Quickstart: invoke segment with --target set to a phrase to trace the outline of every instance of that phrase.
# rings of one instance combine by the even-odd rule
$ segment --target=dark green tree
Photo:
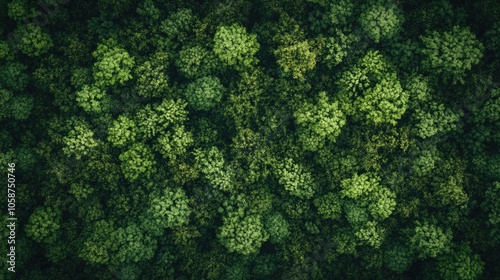
[[[464,78],[466,74],[472,67],[480,62],[483,57],[483,45],[470,30],[470,29],[458,26],[454,26],[450,31],[439,32],[435,31],[426,36],[420,37],[424,45],[422,52],[424,59],[422,62],[423,67],[432,73],[441,74],[447,79],[451,79],[453,83],[465,83]]]

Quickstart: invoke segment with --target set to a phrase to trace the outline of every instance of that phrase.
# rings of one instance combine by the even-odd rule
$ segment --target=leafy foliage
[[[61,214],[60,210],[49,207],[38,207],[35,211],[30,217],[26,226],[26,234],[34,240],[38,242],[47,243],[54,243],[57,239],[57,235],[61,226]]]
[[[80,159],[85,156],[89,155],[90,152],[98,146],[98,141],[94,137],[94,132],[89,128],[88,124],[82,121],[76,120],[75,121],[71,120],[70,123],[72,123],[73,127],[69,132],[68,135],[63,138],[64,147],[62,149],[65,154],[69,156],[75,156],[76,159]]]
[[[228,215],[223,218],[223,225],[219,228],[218,238],[221,243],[227,248],[229,252],[237,252],[246,255],[258,252],[263,242],[268,239],[268,235],[264,230],[261,216],[255,215],[242,216],[237,213],[228,213]]]
[[[302,41],[294,44],[281,46],[274,52],[277,57],[277,62],[285,74],[286,73],[291,74],[294,79],[304,79],[304,75],[310,70],[314,68],[316,64],[317,55],[308,41]]]
[[[214,53],[210,51],[199,45],[196,45],[192,47],[184,47],[179,53],[179,57],[176,61],[176,65],[181,73],[186,77],[191,79],[196,78],[207,76],[213,73],[218,65],[216,58]]]
[[[403,21],[402,14],[399,10],[396,5],[387,1],[377,1],[364,8],[362,13],[360,16],[360,25],[369,37],[376,43],[380,42],[380,40],[390,39],[396,35],[400,30]]]
[[[273,243],[277,244],[282,242],[290,235],[289,224],[283,216],[279,213],[273,213],[266,218],[264,224],[265,231],[269,234],[269,240]]]
[[[299,140],[302,144],[304,149],[307,150],[315,151],[323,147],[326,139],[334,143],[346,122],[344,114],[340,110],[337,102],[330,104],[325,92],[320,92],[318,100],[318,104],[315,106],[311,104],[306,104],[300,108],[300,110],[294,114],[296,122],[299,126]]]
[[[477,279],[482,273],[484,264],[480,259],[479,255],[473,253],[469,246],[465,245],[459,245],[455,251],[446,255],[441,257],[437,265],[437,269],[443,279]]]
[[[276,174],[278,177],[278,182],[291,194],[301,198],[311,198],[315,191],[316,185],[312,178],[311,174],[304,169],[304,167],[296,163],[290,158],[285,158],[282,162],[278,163],[275,169]]]
[[[410,240],[412,246],[417,253],[419,258],[435,257],[440,254],[447,251],[449,248],[449,244],[452,238],[452,235],[450,231],[444,230],[440,227],[427,222],[421,223],[417,222]]]
[[[196,150],[195,152],[196,162],[205,178],[214,188],[225,191],[230,191],[234,189],[234,172],[232,168],[226,164],[224,157],[221,151],[216,147],[212,147],[206,151]]]
[[[187,1],[126,0],[62,1],[0,0],[0,148],[0,160],[9,176],[9,209],[15,201],[17,227],[15,243],[0,250],[6,256],[15,244],[16,261],[15,278],[9,271],[10,262],[3,262],[0,279],[301,279],[495,279],[500,273],[497,254],[500,240],[500,175],[499,2],[492,0],[463,1],[245,0]],[[7,229],[2,236],[12,242]]]
[[[19,62],[9,62],[0,66],[0,72],[1,76],[0,80],[0,84],[7,89],[15,91],[23,91],[26,87],[28,83],[28,75],[23,72],[27,69],[26,65]]]
[[[43,32],[40,26],[33,24],[28,24],[17,30],[15,37],[19,38],[18,47],[23,53],[31,57],[36,57],[41,55],[47,52],[53,46],[53,42],[49,34]]]
[[[342,210],[341,205],[341,198],[337,194],[333,193],[329,193],[314,200],[314,205],[318,208],[318,212],[323,218],[328,219],[336,220],[340,219]]]
[[[255,54],[259,50],[260,44],[257,42],[257,38],[255,34],[248,34],[243,26],[235,24],[228,26],[220,26],[218,27],[214,37],[214,44],[213,51],[222,62],[226,65],[235,67],[238,69],[243,69],[250,66],[256,62]]]
[[[185,95],[188,102],[195,110],[208,110],[215,106],[221,99],[225,89],[218,78],[213,76],[207,76],[198,79],[188,85]]]
[[[137,136],[137,127],[134,121],[125,115],[120,115],[117,119],[113,121],[112,125],[108,128],[108,136],[107,140],[113,145],[118,147],[122,147],[135,141]]]
[[[97,87],[93,87],[86,85],[80,90],[76,94],[76,100],[81,107],[87,112],[92,113],[100,113],[105,112],[109,110],[110,104],[110,99],[106,93],[106,92],[101,89]]]
[[[128,150],[120,154],[119,158],[121,162],[121,168],[124,175],[127,180],[131,181],[135,181],[141,176],[148,178],[154,173],[156,169],[154,156],[149,148],[145,145],[141,143],[136,143],[131,146]]]
[[[430,35],[420,37],[425,46],[421,51],[425,58],[422,63],[425,68],[434,73],[441,74],[445,77],[453,80],[453,83],[459,82],[464,83],[464,77],[467,71],[479,62],[483,56],[482,52],[484,48],[481,42],[477,40],[475,35],[467,28],[454,26],[452,30],[441,32],[434,31]]]
[[[114,39],[110,39],[99,44],[97,50],[91,54],[98,60],[94,64],[93,73],[96,84],[101,87],[110,86],[114,85],[118,83],[122,85],[132,78],[131,71],[135,63],[134,58],[130,56],[126,50],[118,46],[118,44]]]
[[[161,196],[153,198],[149,209],[148,210],[155,224],[163,228],[174,228],[188,223],[188,219],[191,211],[188,204],[188,198],[182,189],[178,188],[172,188],[166,187]]]
[[[168,65],[168,54],[163,52],[159,52],[152,56],[151,60],[146,61],[135,69],[135,73],[138,78],[137,83],[137,94],[144,97],[158,97],[167,92],[169,88],[168,79],[166,72]]]

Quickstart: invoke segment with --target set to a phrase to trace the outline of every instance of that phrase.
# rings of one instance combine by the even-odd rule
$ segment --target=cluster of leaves
[[[494,0],[461,1],[441,0],[426,1],[366,0],[173,1],[137,0],[56,1],[7,0],[0,3],[0,163],[15,163],[16,181],[16,274],[7,271],[8,263],[2,261],[0,279],[491,279],[499,276],[498,255],[500,240],[500,21],[500,5]],[[0,252],[7,256],[7,245]],[[5,241],[10,233],[4,228]]]

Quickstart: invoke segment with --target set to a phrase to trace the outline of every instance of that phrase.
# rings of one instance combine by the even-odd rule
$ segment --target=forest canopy
[[[4,225],[0,279],[102,279],[287,279],[499,279],[500,268],[500,2],[492,0],[465,1],[453,0],[222,0],[208,1],[186,0],[4,0],[0,4],[0,162],[8,190],[4,191],[3,216],[6,222],[15,217],[15,231]]]

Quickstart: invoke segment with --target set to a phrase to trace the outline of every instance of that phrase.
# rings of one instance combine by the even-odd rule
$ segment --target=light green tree
[[[196,80],[188,85],[187,90],[186,88],[185,96],[189,104],[196,110],[208,110],[214,107],[218,103],[219,103],[225,90],[224,86],[220,82],[218,78],[214,76],[206,76]]]
[[[181,156],[187,152],[187,148],[192,145],[194,141],[192,137],[192,133],[186,130],[184,126],[177,126],[172,128],[172,130],[162,134],[158,137],[157,142],[155,149],[159,151],[165,158],[169,158],[174,163],[176,159]]]
[[[135,121],[140,135],[145,139],[149,139],[166,130],[167,128],[176,124],[179,125],[187,119],[187,112],[185,109],[187,103],[181,99],[175,100],[169,99],[165,99],[159,104],[148,104],[138,111],[135,117]]]
[[[289,158],[285,158],[280,162],[276,164],[275,169],[275,173],[278,179],[278,183],[286,189],[291,194],[300,198],[311,198],[314,194],[317,187],[311,175],[302,165],[295,163],[293,159]]]
[[[135,62],[134,58],[130,56],[126,50],[120,47],[114,39],[108,39],[99,44],[96,51],[92,53],[93,57],[98,61],[94,63],[93,74],[97,86],[101,87],[112,86],[118,83],[122,85],[132,78],[131,72]]]
[[[340,192],[342,196],[352,199],[351,204],[353,205],[348,205],[353,211],[353,207],[358,208],[356,212],[363,212],[363,216],[369,213],[372,219],[376,221],[384,220],[390,216],[395,209],[396,203],[396,196],[393,191],[392,191],[386,187],[380,185],[380,177],[371,173],[365,173],[360,175],[356,174],[351,178],[342,180],[341,183],[342,190]]]
[[[180,73],[186,77],[191,79],[198,78],[211,75],[217,69],[218,63],[214,52],[210,51],[199,45],[193,46],[187,46],[183,48],[179,51],[179,56],[176,60],[176,65]]]
[[[243,215],[235,212],[233,213],[229,213],[223,217],[223,224],[219,229],[217,236],[219,241],[227,248],[229,252],[236,252],[245,255],[253,254],[258,252],[261,246],[269,237],[265,231],[263,225],[261,215]]]
[[[119,147],[123,147],[127,145],[135,142],[137,135],[137,127],[134,121],[130,118],[125,115],[120,115],[117,119],[113,121],[111,125],[108,129],[108,135],[107,140],[114,146]]]
[[[420,137],[425,139],[433,136],[439,133],[445,133],[453,130],[457,127],[457,123],[460,118],[463,114],[463,111],[459,110],[453,110],[444,106],[444,105],[433,101],[429,101],[425,106],[416,108],[412,115],[416,122],[414,129],[415,133]]]
[[[17,30],[15,36],[19,37],[18,47],[23,53],[31,57],[36,57],[47,52],[53,45],[50,35],[42,31],[41,27],[37,25],[33,24],[26,24],[28,25],[23,25]]]
[[[457,279],[462,280],[472,280],[480,278],[484,268],[484,263],[478,254],[475,254],[467,244],[461,244],[459,245],[455,245],[453,249],[448,253],[438,258],[437,269],[442,279],[447,280]]]
[[[181,188],[177,188],[165,187],[161,196],[153,196],[148,210],[148,216],[150,216],[154,223],[163,229],[166,228],[173,228],[185,225],[189,222],[189,216],[191,212],[189,205],[189,199],[185,193]]]
[[[379,187],[379,181],[380,179],[376,176],[372,174],[365,174],[360,175],[356,174],[351,178],[342,180],[341,185],[342,188],[341,193],[342,196],[354,199],[361,197],[363,195],[373,191]]]
[[[79,105],[87,112],[92,113],[100,113],[108,111],[110,107],[110,99],[105,90],[95,86],[84,85],[82,89],[76,92],[76,100]]]
[[[305,41],[298,42],[287,45],[282,45],[277,48],[274,52],[277,58],[277,62],[280,67],[284,73],[291,74],[294,79],[304,80],[306,72],[310,71],[316,66],[317,56],[317,50],[313,49],[309,41],[305,40]]]
[[[318,103],[315,105],[309,103],[305,103],[293,114],[299,127],[299,141],[305,150],[316,151],[324,146],[327,140],[333,143],[340,134],[342,128],[346,123],[346,119],[339,107],[337,102],[330,103],[328,98],[325,92],[320,92],[318,98]]]
[[[333,69],[336,66],[340,64],[347,58],[351,51],[352,44],[359,40],[357,36],[350,34],[345,34],[340,29],[335,29],[333,36],[324,38],[324,45],[321,60],[329,69]]]
[[[396,125],[398,120],[402,117],[408,107],[408,95],[402,88],[394,72],[393,74],[387,75],[378,82],[375,86],[364,91],[364,94],[362,98],[358,98],[355,102],[355,107],[366,115],[367,122],[374,124],[387,123],[392,125]]]
[[[430,257],[435,257],[442,253],[446,252],[449,248],[450,243],[452,238],[452,234],[451,230],[444,230],[440,227],[429,222],[425,221],[423,222],[417,222],[415,227],[412,231],[409,241],[413,250],[417,253],[418,258],[423,259]]]
[[[58,238],[59,230],[61,227],[61,211],[56,208],[48,207],[38,207],[30,217],[26,226],[25,230],[27,235],[34,240],[38,242],[50,244],[55,242]]]
[[[385,238],[385,232],[384,228],[380,227],[377,223],[372,221],[369,221],[365,224],[355,232],[355,235],[361,242],[366,244],[374,248],[379,248],[383,242]]]
[[[248,67],[257,62],[255,55],[261,46],[257,41],[257,36],[254,34],[248,34],[245,29],[245,28],[237,24],[234,24],[229,26],[220,26],[218,27],[214,37],[214,46],[213,51],[222,62],[226,65],[240,70]]]
[[[216,147],[212,147],[208,150],[203,151],[201,150],[195,150],[194,154],[195,156],[196,163],[198,167],[202,173],[205,179],[209,182],[211,186],[220,190],[227,191],[233,191],[235,187],[234,177],[235,175],[234,170],[227,164],[221,151]]]

